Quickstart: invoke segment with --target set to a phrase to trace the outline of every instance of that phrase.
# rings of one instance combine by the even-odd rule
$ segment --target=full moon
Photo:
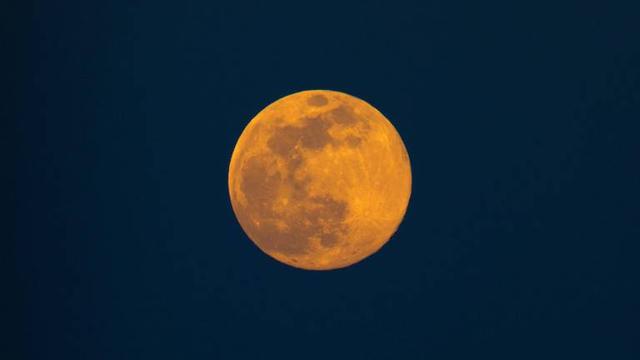
[[[279,261],[294,267],[312,270],[329,270],[349,266],[362,260],[379,250],[395,233],[405,214],[411,193],[412,176],[408,154],[400,135],[385,116],[365,101],[344,93],[325,90],[312,90],[295,93],[280,99],[267,106],[252,119],[239,137],[231,158],[228,177],[229,192],[233,210],[241,226],[251,240],[264,252]]]

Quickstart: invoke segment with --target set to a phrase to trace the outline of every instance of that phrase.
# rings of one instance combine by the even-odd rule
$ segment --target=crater
[[[241,189],[247,199],[256,210],[262,213],[259,215],[264,216],[263,212],[269,209],[274,199],[277,195],[280,184],[282,180],[279,173],[270,174],[268,170],[269,166],[268,161],[259,156],[255,156],[248,159],[242,168],[242,178]]]
[[[267,146],[276,154],[282,157],[289,157],[299,143],[301,146],[309,149],[318,150],[331,143],[333,139],[328,132],[331,124],[319,115],[314,117],[306,117],[302,119],[302,126],[294,126],[288,125],[274,129],[273,133],[267,141]]]
[[[353,147],[358,147],[362,141],[362,138],[356,136],[350,135],[346,137],[345,141],[348,146]]]
[[[334,199],[328,196],[315,196],[310,198],[311,202],[310,209],[307,215],[313,216],[315,218],[320,220],[337,221],[343,221],[347,212],[347,204],[343,202]]]
[[[338,242],[338,238],[335,234],[327,233],[326,233],[321,235],[320,241],[322,246],[325,247],[331,247],[335,246]]]
[[[328,102],[327,98],[323,95],[319,94],[311,96],[307,99],[307,103],[312,106],[319,107],[326,105]]]
[[[357,123],[359,120],[356,115],[351,108],[345,105],[341,105],[329,113],[330,117],[337,123],[343,125],[351,125]]]
[[[293,191],[292,194],[292,199],[300,201],[306,198],[308,194],[307,188],[310,182],[309,178],[305,178],[301,180],[295,179],[291,173],[289,180],[291,182],[291,186]]]
[[[323,247],[332,247],[337,245],[341,236],[347,235],[348,229],[344,222],[347,212],[347,204],[328,197],[307,197],[298,201],[299,205],[293,206],[291,213],[285,220],[287,224],[286,228],[275,226],[275,220],[271,219],[259,225],[259,231],[255,232],[260,235],[255,239],[265,251],[277,251],[288,257],[294,257],[309,252],[312,240],[319,241]]]
[[[309,238],[297,233],[295,228],[285,231],[282,230],[275,225],[274,222],[267,222],[260,227],[260,237],[256,240],[266,251],[276,251],[288,256],[302,255],[308,252],[310,242]]]
[[[304,162],[304,160],[302,156],[299,151],[295,151],[291,153],[290,153],[287,159],[286,164],[288,171],[289,178],[290,177],[292,177],[294,173]]]
[[[280,156],[285,157],[289,155],[294,149],[300,138],[300,129],[292,126],[285,126],[276,129],[270,137],[267,142],[267,146],[276,154]]]
[[[302,145],[307,148],[318,150],[329,144],[332,140],[332,138],[328,131],[330,123],[319,116],[315,117],[308,117],[303,120],[304,125],[301,129],[301,137]]]
[[[303,211],[303,218],[306,218],[311,227],[315,229],[315,236],[319,237],[321,245],[325,247],[331,247],[336,245],[339,241],[339,235],[343,235],[347,233],[347,226],[344,222],[347,214],[347,204],[327,196],[313,197],[309,199],[309,205]]]

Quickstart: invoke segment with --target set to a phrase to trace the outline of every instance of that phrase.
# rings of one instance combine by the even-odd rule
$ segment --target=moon
[[[252,119],[241,134],[233,151],[229,167],[228,182],[231,205],[238,221],[249,238],[265,253],[279,261],[294,267],[310,270],[328,270],[346,267],[362,260],[379,250],[394,234],[405,215],[411,192],[412,178],[409,156],[400,135],[386,117],[367,102],[345,93],[326,90],[312,90],[294,93],[271,103]]]

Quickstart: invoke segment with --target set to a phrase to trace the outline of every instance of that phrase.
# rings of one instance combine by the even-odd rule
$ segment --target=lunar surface
[[[344,93],[324,90],[302,91],[282,98],[269,105],[253,118],[241,135],[232,154],[229,171],[229,190],[232,206],[239,223],[248,236],[262,251],[281,262],[295,267],[312,270],[326,270],[345,267],[360,261],[379,250],[393,235],[404,217],[410,196],[412,178],[409,158],[402,139],[391,123],[376,109],[364,101]]]

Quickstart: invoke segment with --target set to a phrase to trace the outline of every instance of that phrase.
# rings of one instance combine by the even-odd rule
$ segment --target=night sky
[[[34,1],[19,5],[4,15],[2,28],[10,34],[9,96],[4,98],[14,120],[1,141],[13,143],[9,201],[13,206],[6,259],[14,278],[3,286],[7,299],[2,322],[9,327],[3,359],[332,359],[555,358],[640,359],[640,140],[640,6],[612,1],[472,1],[296,2],[287,4],[203,1]],[[269,102],[307,88],[344,91],[370,102],[390,119],[405,141],[412,162],[413,190],[407,214],[396,235],[379,253],[349,268],[325,273],[290,268],[266,256],[247,238],[234,217],[227,191],[227,168],[236,140],[249,120]]]

